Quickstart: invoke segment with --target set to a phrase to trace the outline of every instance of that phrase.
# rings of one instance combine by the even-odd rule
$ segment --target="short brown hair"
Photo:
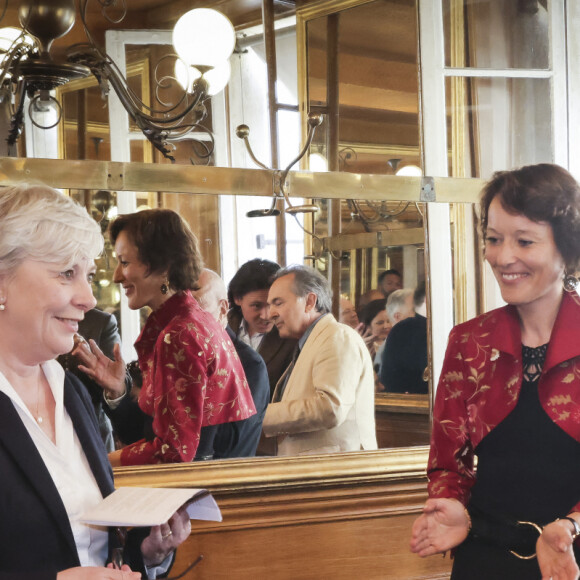
[[[174,211],[167,209],[152,209],[119,216],[110,224],[109,231],[113,245],[119,234],[124,230],[132,242],[137,247],[139,260],[148,267],[150,273],[159,273],[167,271],[167,276],[171,287],[178,291],[199,289],[197,283],[203,267],[203,260],[200,253],[197,239],[186,222]]]
[[[556,246],[563,258],[567,269],[571,272],[576,271],[580,262],[580,187],[572,175],[562,167],[552,164],[543,163],[523,167],[517,170],[496,172],[483,190],[480,201],[482,234],[485,240],[488,223],[489,206],[495,197],[499,197],[502,207],[509,213],[522,215],[535,222],[547,222],[551,226]]]

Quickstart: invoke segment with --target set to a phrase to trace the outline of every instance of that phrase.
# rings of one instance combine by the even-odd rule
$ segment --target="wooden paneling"
[[[417,460],[425,457],[424,452],[409,449],[393,453],[380,454],[373,452],[291,459],[281,463],[278,458],[249,461],[244,460],[187,465],[122,469],[116,471],[116,485],[128,485],[182,487],[209,487],[222,510],[223,523],[193,521],[192,535],[179,549],[172,576],[176,576],[201,554],[205,558],[187,578],[199,580],[263,580],[351,580],[359,577],[366,580],[449,578],[450,560],[441,556],[422,559],[411,553],[408,548],[411,525],[426,499],[425,478]],[[333,466],[342,465],[346,471],[338,478],[329,475]]]
[[[375,409],[377,440],[380,448],[403,447],[428,444],[430,439],[430,420],[428,395],[381,393],[376,396]]]

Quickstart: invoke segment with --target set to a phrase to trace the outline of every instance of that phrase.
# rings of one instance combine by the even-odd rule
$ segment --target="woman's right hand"
[[[457,546],[465,540],[469,532],[469,520],[463,504],[455,499],[444,498],[440,499],[428,499],[424,507],[422,515],[413,523],[411,543],[411,551],[422,557],[444,552]]]
[[[107,567],[78,567],[65,570],[57,574],[57,580],[141,580],[141,572],[132,572],[129,566],[123,565],[121,570],[113,569],[111,564]]]
[[[113,350],[114,361],[107,357],[100,349],[92,338],[88,344],[84,341],[78,344],[72,352],[80,361],[78,368],[97,382],[100,386],[104,388],[109,398],[114,399],[122,396],[125,392],[126,367],[121,355],[121,348],[119,343],[115,344]]]

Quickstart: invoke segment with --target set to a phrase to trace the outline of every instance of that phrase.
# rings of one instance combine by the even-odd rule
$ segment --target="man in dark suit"
[[[427,318],[421,313],[425,313],[425,283],[417,287],[413,295],[413,302],[415,314],[405,318],[394,324],[387,338],[382,357],[380,373],[380,379],[387,392],[398,393],[424,394],[428,392],[428,383],[425,379],[425,370],[428,364],[427,353]],[[387,312],[390,306],[387,302]]]
[[[269,318],[267,298],[273,275],[280,269],[278,264],[267,260],[259,259],[254,259],[242,265],[231,280],[228,290],[228,299],[231,310],[228,314],[229,325],[239,339],[249,345],[261,355],[266,364],[270,387],[270,400],[277,383],[290,363],[297,341],[291,338],[281,338],[277,329]]]
[[[93,339],[105,355],[112,359],[114,345],[121,342],[116,319],[113,315],[95,308],[85,313],[84,319],[79,322],[78,334],[87,341]],[[90,377],[78,369],[78,359],[71,353],[58,356],[58,360],[64,368],[78,377],[89,392],[98,419],[101,436],[108,452],[113,451],[115,447],[111,422],[103,410],[103,389]]]
[[[204,269],[198,281],[200,289],[192,293],[202,308],[214,316],[218,322],[224,326],[235,347],[244,370],[256,409],[256,414],[244,420],[219,425],[214,442],[214,459],[255,456],[262,428],[263,419],[270,397],[269,383],[266,366],[261,356],[248,345],[240,340],[227,324],[228,300],[225,286],[218,274],[208,269]]]

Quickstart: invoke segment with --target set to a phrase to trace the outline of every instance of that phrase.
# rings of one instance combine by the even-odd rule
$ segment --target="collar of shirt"
[[[312,332],[315,326],[322,318],[328,314],[329,313],[324,313],[311,323],[311,325],[307,328],[305,332],[300,339],[299,338],[298,345],[299,351],[301,351],[308,338]]]
[[[257,351],[266,333],[257,333],[252,336],[249,335],[246,319],[242,319],[239,330],[238,336],[242,341],[250,346]]]

